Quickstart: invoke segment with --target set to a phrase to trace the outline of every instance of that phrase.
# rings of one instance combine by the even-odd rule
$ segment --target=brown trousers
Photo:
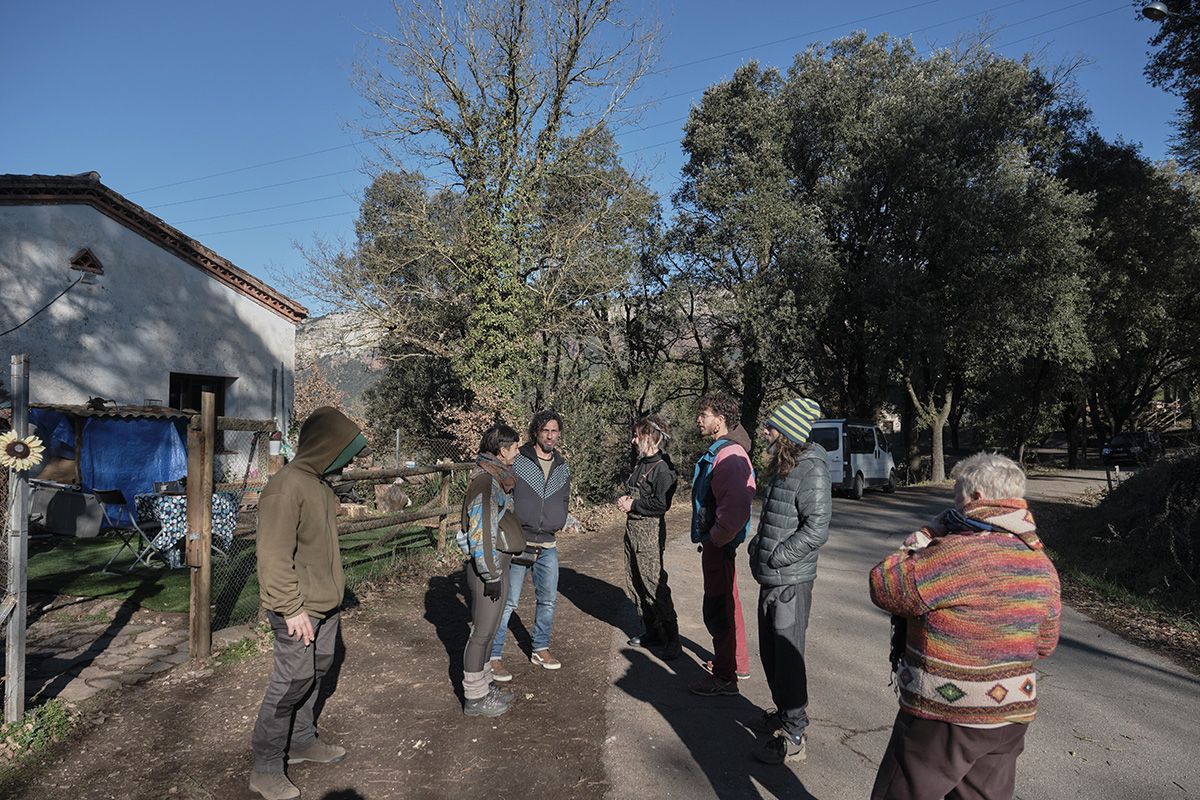
[[[944,797],[948,800],[1012,800],[1015,788],[1016,761],[1022,750],[1028,725],[1015,724],[989,729],[970,728],[916,717],[901,710],[896,717],[889,743],[878,771],[871,796],[872,800],[927,800]]]

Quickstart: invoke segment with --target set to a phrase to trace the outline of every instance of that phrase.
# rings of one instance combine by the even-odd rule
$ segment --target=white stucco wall
[[[88,205],[0,206],[0,334],[28,318],[83,273],[70,267],[70,259],[82,248],[89,247],[105,268],[94,285],[79,284],[18,330],[0,337],[3,382],[8,385],[10,355],[28,352],[31,358],[31,402],[80,404],[93,395],[137,405],[149,397],[168,402],[170,372],[236,377],[226,392],[226,415],[260,419],[276,418],[292,399],[295,345],[294,324]]]

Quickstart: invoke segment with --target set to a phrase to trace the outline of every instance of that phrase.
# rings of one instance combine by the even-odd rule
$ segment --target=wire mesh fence
[[[396,447],[392,459],[383,454],[378,454],[375,460],[380,464],[394,460],[395,468],[402,468],[408,465],[430,465],[446,459],[456,463],[462,461],[472,454],[465,453],[454,440],[439,438],[421,438],[415,439],[401,440]]]
[[[214,458],[214,492],[232,493],[236,498],[237,518],[233,525],[233,537],[224,552],[214,551],[212,578],[213,630],[250,621],[258,615],[259,601],[255,539],[258,497],[270,476],[269,436],[275,429],[274,422],[218,418]]]
[[[415,554],[430,550],[436,542],[438,516],[404,522],[403,517],[419,516],[422,508],[434,509],[446,498],[451,506],[460,503],[467,472],[461,467],[427,474],[382,477],[341,483],[335,487],[341,503],[339,522],[341,554],[348,592],[353,592],[365,583],[390,574]],[[270,423],[219,418],[214,465],[214,490],[234,493],[239,497],[237,518],[230,546],[222,553],[214,552],[212,571],[213,630],[254,621],[259,613],[259,589],[257,579],[258,498],[269,477]],[[413,451],[421,463],[428,464],[450,458],[458,460],[453,442],[428,439],[429,445]],[[399,516],[402,521],[386,521]],[[447,484],[443,490],[443,473]]]

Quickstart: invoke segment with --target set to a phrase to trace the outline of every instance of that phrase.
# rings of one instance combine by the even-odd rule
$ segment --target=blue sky
[[[357,195],[368,181],[363,165],[375,152],[360,142],[364,103],[350,82],[353,65],[372,51],[371,31],[396,31],[396,16],[387,0],[268,0],[198,3],[122,1],[106,2],[9,2],[0,21],[0,173],[66,174],[97,170],[108,185],[266,281],[304,269],[296,244],[351,235]],[[662,26],[660,68],[688,64],[653,75],[644,84],[637,99],[666,98],[645,113],[639,130],[617,131],[627,162],[641,170],[664,196],[674,187],[683,158],[678,145],[682,120],[704,89],[750,59],[785,69],[804,47],[858,30],[912,36],[920,49],[946,45],[987,23],[998,51],[1015,58],[1030,51],[1048,65],[1079,58],[1088,60],[1076,77],[1102,134],[1141,143],[1148,157],[1166,158],[1176,99],[1148,85],[1142,73],[1154,24],[1139,17],[1133,3],[1116,0],[862,0],[854,3],[687,0],[659,0],[656,11]]]

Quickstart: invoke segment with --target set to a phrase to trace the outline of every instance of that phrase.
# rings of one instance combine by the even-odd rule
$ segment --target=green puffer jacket
[[[758,583],[765,586],[778,586],[815,581],[819,548],[826,542],[831,514],[831,486],[825,451],[818,444],[810,443],[804,450],[797,464],[787,476],[776,476],[770,480],[762,503],[758,531],[749,543],[748,552],[752,574]]]

